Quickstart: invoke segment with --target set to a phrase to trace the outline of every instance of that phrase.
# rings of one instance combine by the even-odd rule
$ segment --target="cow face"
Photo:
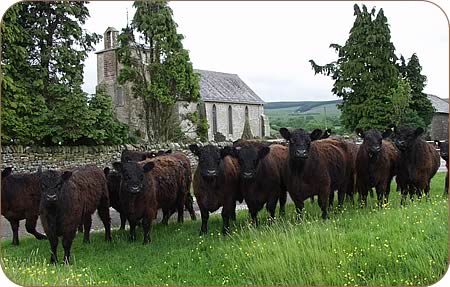
[[[449,158],[448,155],[448,141],[442,142],[435,140],[436,145],[439,147],[440,151],[440,155],[447,163]]]
[[[44,201],[48,203],[53,203],[58,201],[61,197],[62,189],[65,182],[69,180],[72,175],[72,171],[64,171],[63,173],[53,170],[48,170],[43,172],[39,169],[38,174],[39,175],[42,193],[41,197]]]
[[[233,148],[234,154],[238,159],[240,167],[240,175],[242,179],[247,180],[254,180],[256,173],[260,160],[264,158],[270,151],[270,147],[265,146],[259,149],[254,146],[248,145],[250,146],[238,147]]]
[[[200,170],[200,175],[206,180],[210,180],[216,178],[219,174],[221,160],[227,155],[231,155],[231,148],[221,149],[217,147],[212,145],[208,145],[203,147],[199,147],[198,145],[194,144],[189,146],[190,150],[197,156],[199,160],[198,167]]]
[[[143,192],[146,184],[145,174],[151,171],[155,166],[154,162],[148,162],[144,164],[139,163],[135,162],[128,162],[124,163],[116,162],[113,165],[114,169],[120,173],[121,177],[121,190],[127,192],[131,194],[137,194]]]
[[[322,132],[319,128],[310,133],[307,132],[302,129],[297,129],[291,132],[285,128],[281,128],[280,133],[289,143],[289,156],[291,160],[298,161],[304,160],[309,157],[309,153],[311,142],[320,139]]]
[[[414,143],[417,138],[421,135],[423,134],[424,130],[420,127],[415,129],[410,127],[397,127],[394,125],[390,125],[389,127],[394,133],[394,142],[398,149],[402,151],[408,150]]]
[[[364,132],[361,128],[357,128],[355,131],[357,135],[363,139],[363,143],[367,148],[369,158],[373,158],[377,157],[380,152],[382,148],[382,140],[390,135],[387,131],[382,134],[376,129],[370,129]]]

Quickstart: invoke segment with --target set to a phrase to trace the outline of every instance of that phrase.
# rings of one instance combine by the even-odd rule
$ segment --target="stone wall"
[[[430,134],[431,140],[447,140],[448,138],[448,127],[449,115],[444,113],[435,113],[432,120]]]
[[[23,172],[35,172],[40,165],[44,169],[56,169],[74,167],[90,164],[94,164],[102,168],[107,166],[111,167],[113,162],[120,161],[121,152],[125,149],[134,150],[152,151],[165,150],[180,151],[185,153],[191,161],[191,165],[195,169],[197,165],[197,158],[189,151],[188,144],[168,143],[166,144],[152,145],[129,145],[107,146],[68,146],[46,147],[3,146],[1,148],[1,167],[2,171],[6,167],[13,167],[14,173]],[[228,142],[226,143],[211,143],[211,144],[223,146],[232,144]]]

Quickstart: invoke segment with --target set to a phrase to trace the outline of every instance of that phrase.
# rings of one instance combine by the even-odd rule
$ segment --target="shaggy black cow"
[[[435,140],[436,145],[438,146],[440,150],[440,154],[442,158],[443,159],[444,159],[446,163],[447,173],[446,172],[445,186],[444,195],[447,194],[448,196],[448,184],[449,174],[448,172],[449,168],[449,164],[448,145],[448,141],[442,142]]]
[[[351,168],[348,164],[348,153],[339,146],[345,146],[345,143],[339,141],[327,139],[316,141],[322,136],[322,131],[318,129],[314,130],[311,134],[301,129],[297,129],[292,132],[285,128],[281,128],[280,133],[289,143],[289,152],[287,168],[287,182],[288,190],[295,204],[298,213],[302,214],[305,199],[315,195],[319,196],[319,202],[322,212],[322,218],[326,219],[328,216],[328,210],[330,195],[334,190],[338,190],[338,194],[344,195],[347,191],[349,182]],[[343,196],[339,201],[341,206],[344,197]]]
[[[280,214],[284,216],[287,196],[287,191],[284,176],[288,153],[287,147],[275,144],[270,146],[247,145],[233,148],[233,156],[238,158],[240,169],[240,189],[249,210],[253,222],[257,225],[257,214],[265,205],[271,217],[274,218],[276,205],[278,200],[280,201]]]
[[[423,190],[428,198],[429,197],[430,185],[431,179],[436,173],[440,165],[440,161],[439,154],[435,148],[420,137],[424,131],[421,127],[415,129],[410,127],[397,127],[393,125],[388,126],[393,132],[395,145],[400,151],[400,156],[398,168],[398,181],[402,194],[401,204],[404,204],[407,195],[409,192],[412,199],[413,194],[417,194],[420,198]]]
[[[92,222],[92,214],[97,210],[105,228],[105,240],[111,241],[110,227],[109,202],[105,176],[102,170],[92,165],[88,165],[70,170],[62,171],[49,170],[44,172],[40,172],[41,186],[42,190],[40,208],[41,220],[46,234],[50,242],[51,249],[51,253],[50,263],[57,263],[57,255],[58,237],[62,236],[62,242],[64,250],[64,262],[69,264],[71,246],[80,222],[84,224],[84,242],[89,242],[89,234]]]
[[[41,192],[39,176],[35,173],[12,174],[12,168],[8,167],[3,170],[1,176],[1,214],[10,222],[13,235],[12,245],[19,245],[18,228],[19,230],[19,221],[25,219],[26,223],[25,225],[27,232],[34,235],[39,240],[46,239],[46,236],[36,231],[36,225],[39,214],[39,207]]]
[[[110,170],[110,167],[105,167],[104,172],[106,177],[109,196],[110,207],[112,207],[119,213],[120,217],[121,224],[119,229],[124,231],[126,222],[126,217],[122,210],[123,208],[120,199],[120,187],[121,177],[120,173],[114,170]]]
[[[239,190],[239,166],[237,159],[233,158],[227,150],[210,145],[202,147],[195,145],[190,145],[189,148],[199,159],[199,163],[193,178],[193,186],[195,195],[200,209],[202,221],[200,234],[206,234],[208,230],[208,225],[209,213],[218,210],[222,205],[222,215],[223,223],[222,232],[225,236],[229,231],[229,220],[235,217],[236,200],[242,202],[242,196]]]
[[[359,127],[356,131],[357,135],[364,139],[359,149],[356,160],[356,171],[358,190],[360,195],[361,203],[367,205],[367,199],[368,191],[374,187],[376,188],[378,203],[380,207],[385,203],[387,203],[389,195],[391,182],[396,173],[396,168],[399,158],[398,152],[392,142],[384,140],[386,138],[390,135],[390,132],[385,132],[382,134],[377,129],[371,129],[364,131]]]

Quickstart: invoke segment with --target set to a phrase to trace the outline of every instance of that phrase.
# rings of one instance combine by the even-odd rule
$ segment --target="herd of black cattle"
[[[246,202],[252,221],[257,225],[257,213],[265,206],[273,219],[278,200],[280,205],[280,215],[284,214],[288,191],[296,207],[296,211],[301,215],[305,199],[317,196],[324,220],[337,190],[338,206],[342,207],[345,197],[353,203],[353,194],[358,192],[361,204],[366,206],[368,193],[374,186],[380,208],[388,201],[391,181],[395,175],[398,188],[402,193],[401,205],[405,203],[407,195],[421,197],[423,192],[428,199],[430,188],[430,181],[440,167],[440,158],[435,146],[426,142],[421,136],[423,128],[397,127],[391,125],[385,131],[356,129],[356,133],[363,139],[363,143],[358,145],[338,137],[329,137],[330,131],[323,132],[318,129],[310,133],[301,129],[291,130],[281,127],[280,132],[287,144],[239,140],[226,147],[190,145],[190,149],[198,158],[198,167],[193,177],[192,187],[201,213],[201,234],[208,232],[208,215],[222,207],[223,233],[229,233],[229,221],[235,219],[236,202]],[[18,245],[19,220],[26,219],[26,230],[38,239],[48,239],[51,247],[51,263],[57,262],[58,238],[62,236],[62,243],[64,250],[64,262],[69,263],[71,246],[77,231],[84,232],[84,242],[89,242],[89,234],[92,222],[92,215],[96,210],[105,227],[105,240],[111,240],[109,206],[120,212],[122,230],[127,219],[130,226],[130,241],[136,241],[136,225],[140,221],[144,234],[144,245],[150,241],[150,228],[159,208],[163,212],[162,224],[166,224],[173,213],[178,212],[178,222],[182,222],[185,207],[189,212],[192,220],[196,218],[190,191],[192,176],[190,159],[182,152],[161,151],[157,153],[123,150],[120,162],[114,162],[112,171],[108,166],[104,170],[92,165],[63,170],[39,170],[35,173],[12,174],[12,167],[4,168],[1,177],[1,213],[10,222],[13,232],[13,244]],[[447,176],[445,182],[445,193],[448,193],[448,142],[437,142],[442,158],[447,162]],[[39,215],[46,235],[36,232],[36,223]]]

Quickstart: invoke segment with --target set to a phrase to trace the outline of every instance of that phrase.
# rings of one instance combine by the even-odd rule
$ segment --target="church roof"
[[[200,75],[200,94],[204,102],[224,102],[231,103],[254,104],[262,105],[265,102],[249,87],[245,83],[238,75],[234,74],[203,70],[196,70],[194,71]]]
[[[427,94],[428,99],[432,102],[433,107],[435,108],[437,113],[449,113],[449,106],[448,102],[443,99],[436,96],[435,95]]]

